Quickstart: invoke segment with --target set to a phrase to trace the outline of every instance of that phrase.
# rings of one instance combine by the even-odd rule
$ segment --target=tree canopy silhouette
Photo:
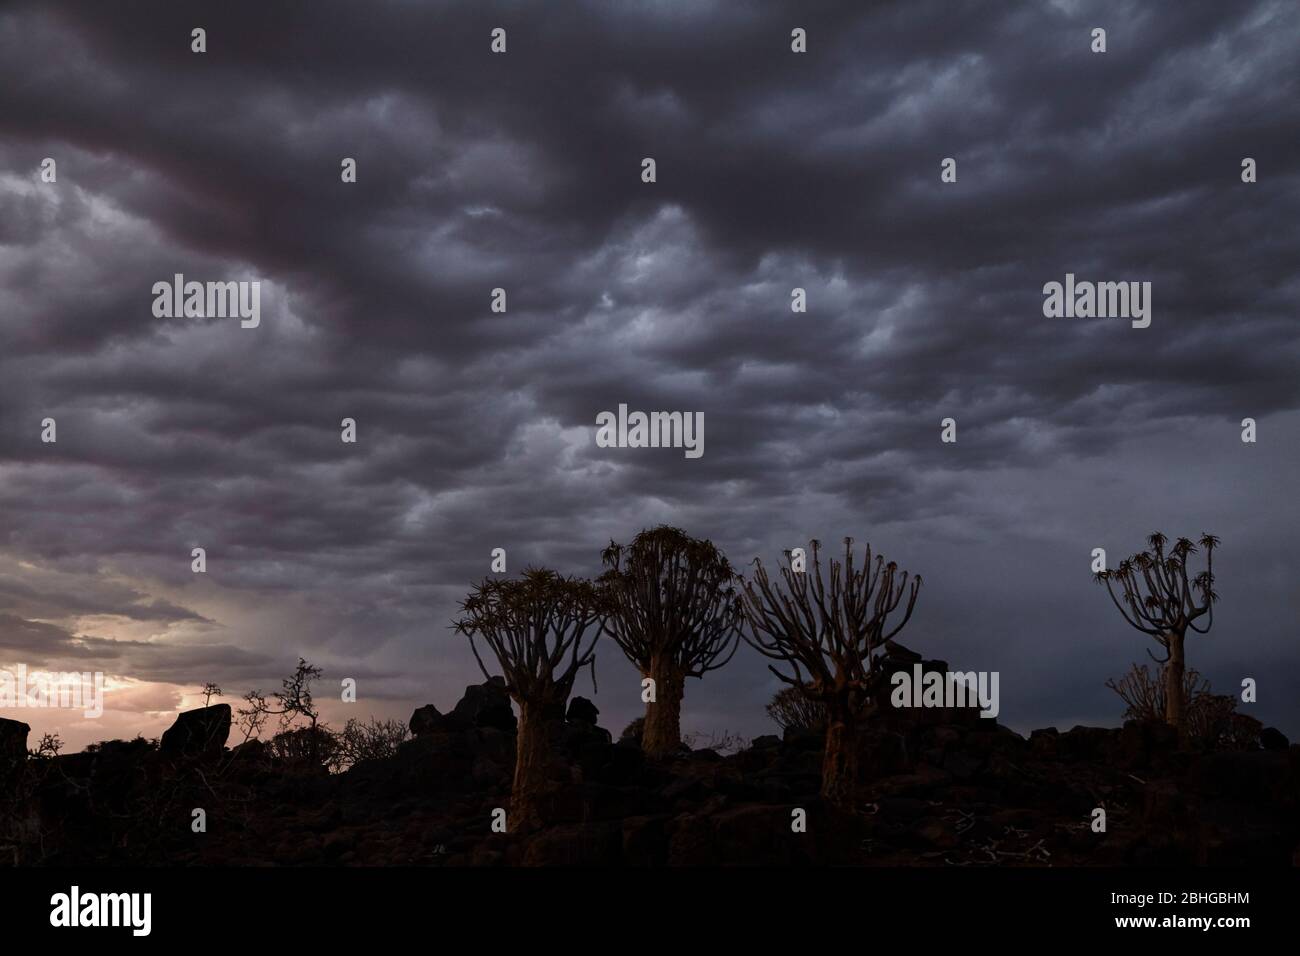
[[[528,568],[519,579],[484,579],[461,604],[462,615],[452,627],[466,636],[484,677],[491,678],[475,642],[482,639],[497,660],[512,698],[519,708],[515,765],[508,828],[517,833],[542,825],[550,750],[545,724],[554,717],[560,717],[580,668],[594,665],[595,644],[603,630],[601,595],[590,581],[560,575],[549,569]]]
[[[1205,549],[1206,569],[1189,579],[1188,560],[1198,549],[1189,538],[1179,538],[1166,554],[1167,536],[1157,531],[1148,537],[1149,549],[1124,559],[1117,568],[1095,573],[1095,578],[1106,586],[1111,599],[1126,621],[1134,628],[1151,636],[1166,651],[1163,660],[1147,653],[1162,666],[1165,682],[1164,719],[1182,733],[1186,732],[1185,637],[1188,629],[1206,634],[1213,624],[1213,606],[1218,597],[1213,587],[1212,555],[1220,539],[1204,532],[1198,542]],[[1196,624],[1203,616],[1206,620],[1203,627]],[[1116,583],[1121,593],[1116,595]]]
[[[725,556],[710,541],[697,539],[674,527],[662,526],[639,532],[628,546],[611,542],[601,555],[608,570],[599,579],[611,612],[606,626],[614,640],[644,677],[654,680],[654,700],[648,700],[641,746],[648,754],[663,755],[680,747],[680,712],[686,677],[702,678],[706,672],[725,666],[737,648],[743,619],[736,585],[738,578]]]
[[[785,552],[786,565],[779,570],[785,586],[773,583],[759,559],[752,579],[744,583],[742,603],[752,631],[745,639],[765,656],[786,663],[794,672],[789,676],[771,664],[769,668],[778,678],[824,708],[826,741],[822,775],[822,795],[841,807],[851,805],[858,777],[857,723],[876,689],[870,679],[871,653],[898,634],[911,618],[921,583],[920,575],[912,577],[878,554],[874,561],[868,544],[862,568],[855,566],[852,538],[844,538],[845,560],[830,560],[829,579],[823,573],[818,540],[809,542],[811,567],[805,571],[794,570],[791,551]],[[902,616],[891,628],[888,619],[902,606]]]

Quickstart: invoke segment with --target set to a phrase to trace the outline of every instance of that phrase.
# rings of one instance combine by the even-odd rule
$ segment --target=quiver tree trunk
[[[1169,658],[1165,668],[1165,722],[1178,729],[1181,738],[1186,729],[1186,723],[1184,633],[1170,633],[1168,640],[1168,650]]]
[[[859,776],[859,756],[856,720],[840,711],[828,712],[822,771],[822,797],[834,806],[850,810],[854,804]]]
[[[537,829],[542,825],[543,813],[541,805],[548,788],[549,741],[543,704],[520,702],[516,741],[515,765],[511,795],[511,802],[507,828],[511,832],[522,833]]]
[[[680,719],[681,705],[684,694],[684,674],[668,660],[656,658],[651,664],[646,675],[654,681],[655,699],[647,703],[642,738],[642,750],[650,756],[665,756],[676,752],[680,746]]]

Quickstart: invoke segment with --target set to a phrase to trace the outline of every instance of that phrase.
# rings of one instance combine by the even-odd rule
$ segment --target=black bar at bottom
[[[838,923],[855,935],[873,928],[934,941],[936,934],[992,941],[1048,930],[1058,938],[1203,936],[1230,942],[1238,933],[1294,931],[1300,886],[1300,870],[1150,869],[624,869],[458,869],[368,868],[15,869],[0,871],[0,922],[9,940],[77,933],[86,939],[135,936],[145,925],[143,894],[148,894],[148,936],[181,942],[231,940],[230,933],[289,932],[311,939],[373,939],[375,932],[428,934],[433,926],[446,942],[477,926],[497,939],[547,932],[614,933],[610,940],[633,934],[725,933],[729,943],[749,938],[760,945],[785,932],[832,931]],[[70,923],[112,921],[115,915],[119,926],[74,926]],[[74,886],[78,913],[72,918]]]

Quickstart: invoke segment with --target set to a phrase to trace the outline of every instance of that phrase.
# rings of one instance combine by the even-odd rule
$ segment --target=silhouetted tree
[[[855,566],[851,538],[845,538],[845,561],[830,560],[829,580],[823,574],[817,540],[810,542],[810,567],[804,572],[793,571],[790,551],[785,552],[786,565],[780,569],[785,586],[773,585],[760,561],[755,558],[756,574],[743,586],[744,607],[753,633],[745,639],[767,657],[786,663],[795,671],[791,677],[768,665],[777,677],[826,709],[826,738],[822,777],[822,795],[831,803],[850,807],[858,778],[857,722],[875,691],[870,680],[871,653],[900,632],[912,615],[922,578],[899,571],[897,565],[877,556],[873,565],[869,544],[862,569]],[[902,617],[892,629],[887,626],[888,618],[902,605]]]
[[[218,697],[223,696],[223,691],[215,682],[206,682],[201,691],[204,696],[204,706],[208,707],[213,696]]]
[[[64,744],[59,734],[46,732],[42,736],[35,747],[27,750],[29,758],[37,760],[58,756],[62,749]]]
[[[664,526],[641,532],[626,546],[612,542],[601,555],[608,569],[599,580],[611,610],[606,629],[643,676],[654,680],[654,700],[647,702],[642,747],[647,754],[662,755],[676,751],[681,746],[680,715],[686,677],[698,678],[726,664],[737,648],[742,617],[736,586],[737,577],[724,555],[709,541],[692,538],[680,529]]]
[[[1206,569],[1190,579],[1186,562],[1198,550],[1190,539],[1180,538],[1166,554],[1167,537],[1157,531],[1148,537],[1149,549],[1124,559],[1117,568],[1098,572],[1095,579],[1105,584],[1115,606],[1131,626],[1151,636],[1166,651],[1163,661],[1150,654],[1163,668],[1165,683],[1165,721],[1185,734],[1186,728],[1185,711],[1186,703],[1184,642],[1187,629],[1206,634],[1212,625],[1214,604],[1218,596],[1213,589],[1212,554],[1220,539],[1204,533],[1199,542],[1206,552]],[[1204,628],[1194,623],[1203,616],[1207,616]],[[1114,584],[1120,585],[1121,595],[1117,596]]]
[[[530,568],[518,580],[484,579],[461,604],[463,616],[452,626],[467,637],[484,676],[491,679],[474,641],[479,637],[486,643],[500,665],[508,691],[519,708],[515,769],[507,827],[514,833],[534,829],[542,823],[541,799],[547,788],[547,766],[551,757],[545,722],[562,712],[580,668],[594,664],[595,644],[603,629],[600,596],[590,581],[560,576],[551,570]]]
[[[258,735],[270,716],[280,717],[281,735],[294,730],[293,724],[300,719],[308,723],[301,729],[307,732],[281,742],[281,748],[296,754],[301,751],[315,763],[322,763],[328,756],[323,750],[322,744],[327,735],[318,730],[319,710],[315,707],[310,684],[320,677],[322,672],[320,668],[310,664],[300,657],[294,673],[282,681],[282,690],[274,693],[274,705],[258,690],[249,691],[243,698],[249,706],[238,710],[241,726],[245,727],[245,741]]]

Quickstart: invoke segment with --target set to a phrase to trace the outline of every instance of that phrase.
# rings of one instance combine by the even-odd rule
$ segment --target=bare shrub
[[[367,723],[355,718],[350,718],[337,736],[337,749],[335,753],[333,769],[340,770],[348,768],[360,761],[374,759],[386,759],[395,756],[400,745],[411,737],[407,725],[399,720],[382,720],[372,719]]]
[[[826,718],[824,705],[819,701],[810,699],[794,687],[787,687],[777,692],[765,709],[767,714],[783,731],[800,730],[820,732],[824,731]]]
[[[294,764],[306,766],[332,766],[336,762],[340,746],[338,737],[323,725],[297,727],[277,733],[270,740],[268,745],[273,758]]]
[[[1258,749],[1262,725],[1258,720],[1236,711],[1236,698],[1231,695],[1218,695],[1211,693],[1209,682],[1193,669],[1186,669],[1181,680],[1186,732],[1189,742],[1212,749]],[[1128,673],[1118,680],[1108,680],[1105,685],[1117,693],[1125,703],[1124,720],[1165,720],[1168,712],[1166,698],[1168,675],[1163,667],[1153,673],[1144,665],[1134,664]]]
[[[721,755],[733,754],[745,749],[749,746],[749,740],[738,734],[733,734],[724,729],[721,733],[707,733],[700,731],[688,732],[682,735],[681,742],[692,750],[711,750]]]

